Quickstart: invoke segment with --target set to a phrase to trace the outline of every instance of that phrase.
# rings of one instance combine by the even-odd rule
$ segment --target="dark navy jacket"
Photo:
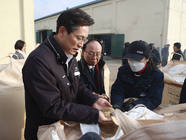
[[[97,89],[92,77],[90,73],[86,63],[83,57],[82,57],[80,61],[78,61],[79,69],[79,70],[81,74],[80,79],[81,77],[81,79],[84,83],[87,88],[91,91],[97,93],[101,95],[101,94],[105,94],[104,81],[104,68],[103,68],[105,64],[105,63],[101,58],[99,62],[98,61],[99,73],[99,89]]]
[[[146,71],[136,83],[135,84],[133,76],[134,74],[131,70],[129,64],[122,66],[119,69],[116,81],[115,82],[112,86],[111,95],[111,105],[118,104],[122,106],[122,105],[125,98],[133,97],[140,98],[136,101],[132,102],[132,105],[142,104],[146,106],[148,109],[152,110],[156,108],[161,104],[162,98],[162,94],[164,87],[164,77],[163,73],[156,68],[154,70],[156,71],[152,72],[149,67],[150,66],[147,66]]]

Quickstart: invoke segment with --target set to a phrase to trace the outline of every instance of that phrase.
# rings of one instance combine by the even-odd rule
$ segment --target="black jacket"
[[[165,48],[162,48],[161,52],[161,56],[164,58],[168,58],[169,54],[169,48],[167,47],[163,47]]]
[[[153,55],[154,53],[155,55],[160,61],[161,64],[161,60],[159,51],[154,47],[152,51]]]
[[[26,61],[22,71],[23,73],[23,79],[25,90],[26,117],[25,138],[27,140],[37,140],[37,134],[38,126],[51,124],[60,120],[68,121],[72,121],[84,123],[98,123],[99,111],[95,108],[91,107],[98,98],[97,96],[93,95],[91,91],[87,89],[83,83],[79,80],[80,78],[79,74],[78,65],[75,56],[69,63],[69,68],[68,72],[66,63],[67,57],[56,41],[53,37],[55,33],[52,33],[45,41],[30,54]],[[78,104],[79,101],[85,105]]]
[[[172,58],[172,60],[180,60],[181,56],[177,54],[174,54]],[[183,60],[185,60],[185,58],[181,50],[179,50],[175,52],[178,53],[182,55],[183,56]]]
[[[138,104],[142,104],[146,106],[148,109],[152,110],[158,107],[161,103],[162,99],[162,95],[164,87],[164,77],[163,73],[156,68],[155,67],[154,72],[151,71],[148,65],[144,72],[144,73],[136,83],[134,79],[134,74],[131,70],[129,64],[122,66],[119,69],[116,81],[114,83],[112,86],[111,93],[111,104],[113,105],[117,104],[121,106],[123,105],[124,99],[131,97],[133,97],[140,98],[136,101],[132,102],[133,107],[134,106]]]
[[[151,56],[153,61],[155,65],[157,65],[162,62],[156,57],[156,55],[151,52]]]
[[[87,88],[93,92],[97,93],[101,95],[101,94],[105,94],[104,81],[104,67],[105,63],[101,58],[99,62],[98,61],[99,73],[99,89],[97,89],[93,79],[90,73],[87,65],[83,57],[82,57],[80,61],[78,61],[79,68],[81,75],[81,77],[80,75],[82,81],[83,81]]]

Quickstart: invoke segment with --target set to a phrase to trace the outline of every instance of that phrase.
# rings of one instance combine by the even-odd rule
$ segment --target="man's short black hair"
[[[87,44],[92,41],[96,41],[101,45],[100,41],[97,39],[90,39],[83,45],[82,49],[85,51]]]
[[[24,46],[25,42],[21,40],[17,40],[14,46],[15,49],[18,50],[22,50],[23,46]]]
[[[150,46],[150,50],[154,49],[153,48],[153,45],[156,45],[154,43],[150,43],[149,46]]]
[[[181,43],[177,42],[173,44],[175,45],[173,46],[176,46],[179,50],[181,47]]]
[[[153,45],[149,45],[151,51],[153,49],[152,46]]]
[[[151,46],[156,45],[154,43],[150,43],[149,46]]]
[[[69,34],[75,30],[77,30],[78,29],[80,25],[85,25],[89,26],[94,24],[94,21],[87,13],[80,9],[71,9],[67,10],[63,12],[62,13],[58,18],[57,21],[56,33],[58,33],[59,28],[62,26],[64,26],[66,29],[68,33]]]
[[[129,48],[130,44],[131,43],[127,42],[124,44],[125,48]]]

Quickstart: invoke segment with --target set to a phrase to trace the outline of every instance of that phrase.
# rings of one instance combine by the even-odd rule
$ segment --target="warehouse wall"
[[[2,0],[1,3],[0,9],[1,9],[0,15],[1,19],[2,19],[0,23],[1,30],[0,39],[1,37],[0,46],[0,59],[6,56],[11,52],[15,53],[14,45],[16,41],[20,39],[25,41],[26,43],[26,54],[28,54],[35,48],[35,44],[34,25],[34,15],[33,0]],[[6,63],[10,60],[6,59],[4,59],[0,61],[0,63]]]

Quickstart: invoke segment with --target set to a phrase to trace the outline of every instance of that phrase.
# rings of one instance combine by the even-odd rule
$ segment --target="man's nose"
[[[83,46],[83,42],[79,42],[78,45],[78,47],[82,48]]]
[[[95,60],[97,58],[96,54],[94,54],[93,57]]]

